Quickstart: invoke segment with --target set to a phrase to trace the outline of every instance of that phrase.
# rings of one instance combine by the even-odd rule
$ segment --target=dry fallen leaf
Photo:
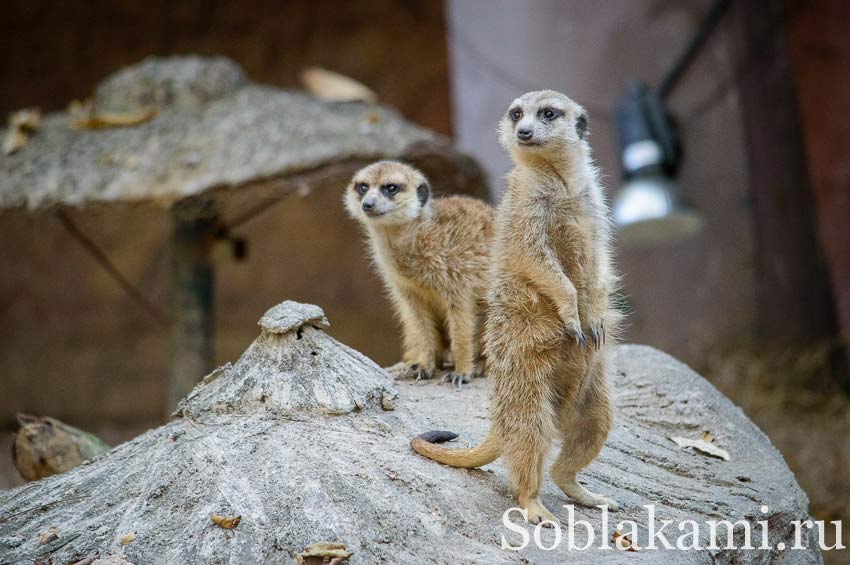
[[[234,517],[227,517],[215,514],[211,516],[211,521],[222,528],[227,529],[231,529],[236,528],[239,524],[241,520],[241,515]]]
[[[377,101],[377,96],[371,89],[356,80],[341,74],[317,67],[311,67],[302,71],[300,79],[308,91],[324,101],[341,102],[359,101],[373,103]]]
[[[714,441],[714,436],[708,431],[703,431],[701,435],[702,440],[710,443]]]
[[[44,545],[58,539],[58,528],[55,526],[50,526],[47,531],[40,534],[39,539],[39,545]]]
[[[619,549],[630,551],[638,551],[640,548],[626,535],[619,531],[620,530],[615,529],[612,534],[611,540],[615,545]]]
[[[10,155],[16,152],[25,146],[28,140],[28,137],[26,133],[19,129],[10,127],[7,132],[6,136],[3,143],[3,151],[4,155]]]
[[[41,119],[41,111],[37,108],[29,108],[13,112],[9,117],[9,126],[4,140],[2,149],[5,155],[11,155],[25,146],[29,138],[28,134],[34,132],[40,127]]]
[[[122,545],[126,545],[132,542],[136,539],[136,534],[134,533],[129,533],[124,535],[120,538],[120,542]]]
[[[150,107],[128,112],[110,112],[100,111],[95,108],[91,99],[82,102],[72,101],[68,109],[71,119],[71,126],[76,129],[86,130],[119,127],[128,127],[138,125],[152,119],[158,112],[157,108]]]
[[[337,565],[346,562],[351,557],[352,553],[346,550],[346,546],[338,542],[329,542],[321,541],[313,544],[308,547],[302,552],[296,555],[298,565],[317,565],[325,563],[329,565]]]
[[[707,441],[701,439],[697,440],[675,436],[670,436],[670,439],[675,442],[678,446],[687,448],[690,447],[701,453],[727,461],[730,461],[730,456],[727,451]]]
[[[9,120],[10,127],[18,128],[28,132],[34,132],[40,127],[41,121],[41,111],[37,108],[27,108],[11,113]]]

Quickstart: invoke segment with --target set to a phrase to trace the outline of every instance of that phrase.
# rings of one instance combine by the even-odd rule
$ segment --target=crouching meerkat
[[[612,416],[605,367],[605,345],[614,341],[621,316],[610,305],[610,296],[618,281],[611,259],[609,214],[587,140],[587,117],[584,109],[564,95],[553,91],[530,92],[513,101],[499,126],[500,144],[509,152],[515,165],[506,178],[507,187],[496,218],[484,343],[488,375],[492,384],[491,429],[485,440],[475,448],[452,450],[434,444],[457,437],[452,432],[429,432],[413,439],[412,446],[416,452],[449,466],[474,468],[504,457],[520,505],[527,510],[529,522],[558,521],[539,500],[545,460],[553,439],[560,438],[562,447],[549,473],[566,495],[581,505],[619,507],[613,500],[589,491],[577,482],[577,473],[597,457],[611,428]]]
[[[419,379],[431,378],[435,370],[442,367],[447,347],[454,361],[454,370],[445,379],[458,384],[481,372],[479,345],[494,211],[488,204],[472,198],[457,196],[433,198],[429,182],[421,172],[403,163],[392,161],[380,161],[363,168],[354,175],[346,190],[345,204],[349,214],[363,225],[368,236],[374,263],[387,288],[403,329],[403,360]]]

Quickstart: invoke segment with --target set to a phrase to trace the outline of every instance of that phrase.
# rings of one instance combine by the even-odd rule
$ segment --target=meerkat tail
[[[448,449],[435,444],[455,439],[459,435],[448,431],[429,431],[413,438],[410,445],[417,453],[440,463],[459,468],[476,468],[495,461],[501,454],[497,439],[491,431],[480,445],[469,449]]]

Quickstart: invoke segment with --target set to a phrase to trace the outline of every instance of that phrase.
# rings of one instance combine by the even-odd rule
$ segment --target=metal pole
[[[173,222],[171,241],[171,262],[173,305],[172,348],[172,364],[167,390],[167,415],[171,414],[179,401],[188,394],[199,380],[213,369],[214,354],[213,347],[214,319],[214,271],[209,254],[218,224],[212,205],[205,202],[189,201],[177,204],[172,210]]]

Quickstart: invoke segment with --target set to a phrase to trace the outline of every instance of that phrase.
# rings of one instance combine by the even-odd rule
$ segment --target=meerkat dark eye
[[[517,108],[510,110],[509,114],[512,120],[515,122],[521,119],[523,115],[523,113],[521,109]]]
[[[393,196],[399,192],[399,185],[392,183],[391,184],[387,184],[383,186],[383,192],[388,196]]]
[[[545,120],[550,121],[563,116],[563,112],[559,110],[552,108],[542,108],[538,113],[538,117],[539,117]]]
[[[355,189],[358,194],[362,196],[363,195],[367,192],[369,187],[366,183],[358,183],[355,185]]]

